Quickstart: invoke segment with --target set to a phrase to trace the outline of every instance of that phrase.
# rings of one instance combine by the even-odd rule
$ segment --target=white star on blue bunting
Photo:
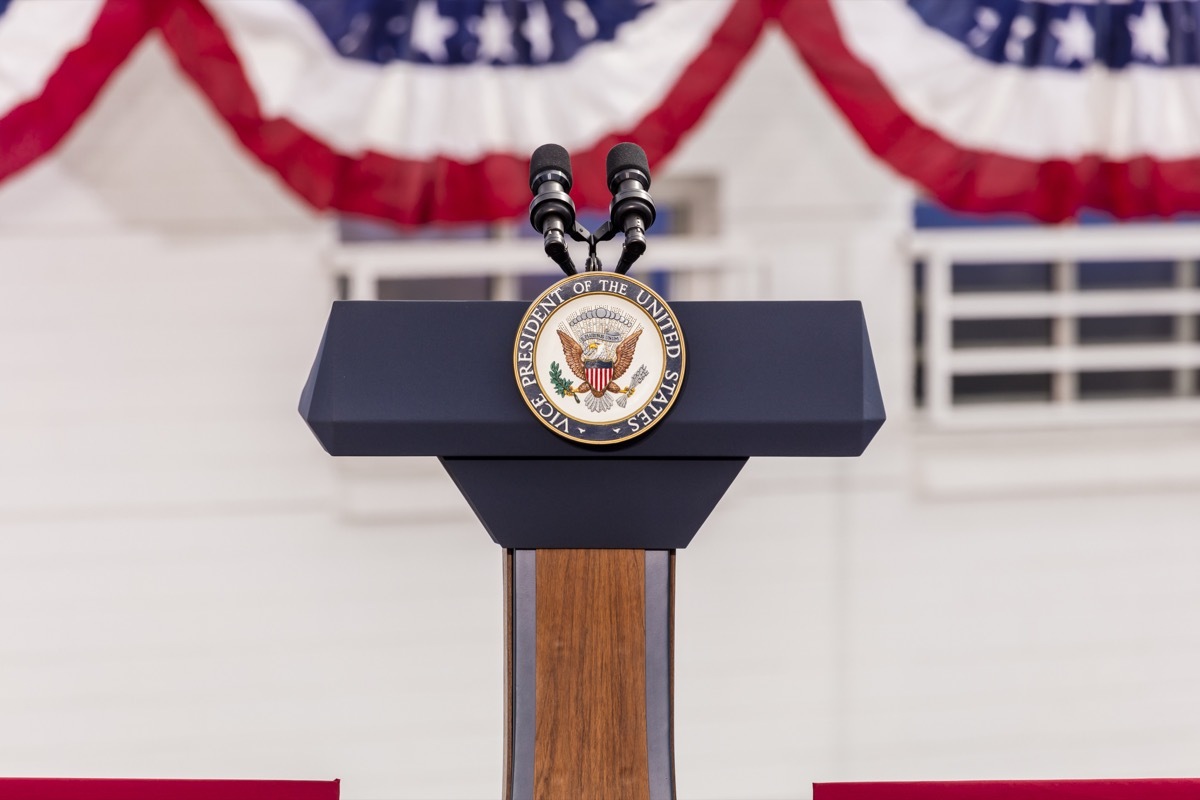
[[[1050,31],[1059,40],[1055,53],[1055,59],[1061,63],[1068,64],[1076,61],[1085,65],[1093,60],[1095,53],[1095,33],[1082,8],[1074,7],[1070,11],[1066,20],[1052,20],[1049,24]]]
[[[1128,26],[1132,41],[1132,53],[1134,57],[1141,57],[1156,63],[1164,63],[1168,61],[1169,55],[1168,50],[1169,32],[1162,8],[1158,3],[1147,3],[1141,15],[1128,17]]]
[[[444,62],[449,58],[445,41],[456,32],[458,25],[454,20],[445,18],[439,13],[436,0],[421,0],[412,19],[410,45],[413,50],[424,54],[434,62]]]

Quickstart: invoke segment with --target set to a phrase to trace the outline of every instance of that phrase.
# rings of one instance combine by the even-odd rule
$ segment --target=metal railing
[[[1200,295],[1195,257],[1200,256],[1200,224],[1134,224],[1032,228],[994,228],[922,231],[912,236],[912,259],[923,264],[924,284],[919,299],[924,317],[922,388],[927,419],[936,426],[984,428],[1092,423],[1122,424],[1200,419],[1200,397],[1197,393],[1197,373],[1200,369],[1200,341],[1197,336]],[[1174,284],[1149,288],[1081,288],[1080,265],[1090,262],[1157,262],[1173,263]],[[1039,320],[1049,321],[1047,342],[1035,344],[955,347],[954,323],[967,320]],[[1172,317],[1173,336],[1167,341],[1112,343],[1080,342],[1078,321],[1089,317],[1128,318],[1148,316]],[[985,270],[1001,265],[1050,264],[1047,286],[1033,291],[955,291],[955,269]],[[1157,397],[1081,397],[1079,388],[1085,372],[1171,372],[1171,388]],[[956,378],[986,376],[1049,375],[1047,395],[1040,403],[1017,402],[1002,395],[965,402],[955,395]]]
[[[377,299],[380,281],[399,279],[489,278],[490,300],[520,300],[520,279],[526,276],[562,277],[560,270],[541,253],[540,240],[507,238],[481,240],[469,240],[341,243],[332,250],[331,271],[345,281],[347,299]],[[667,274],[671,299],[723,299],[744,295],[758,278],[756,269],[727,237],[662,236],[651,239],[649,251],[630,273],[634,277],[652,272]],[[600,249],[607,269],[616,263],[619,245]]]

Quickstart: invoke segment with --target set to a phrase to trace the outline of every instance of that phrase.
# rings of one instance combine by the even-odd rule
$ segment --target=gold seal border
[[[682,390],[686,373],[687,349],[684,335],[675,312],[666,301],[649,286],[636,279],[624,274],[598,272],[567,276],[550,286],[531,303],[522,317],[514,340],[513,359],[514,379],[521,397],[536,419],[560,437],[587,445],[602,446],[622,443],[638,437],[655,427],[670,411]],[[521,334],[533,311],[546,297],[561,286],[571,282],[588,279],[589,275],[604,276],[629,282],[645,290],[666,310],[679,336],[680,352],[680,366],[677,387],[664,409],[649,423],[627,436],[617,439],[599,441],[581,438],[564,432],[549,423],[533,406],[520,381],[518,360]],[[628,297],[615,292],[597,290],[574,295],[568,302],[585,297],[608,295],[622,298],[638,306],[637,301],[630,301]],[[574,418],[554,406],[562,416],[577,422],[595,427],[597,423]],[[666,343],[660,326],[655,322],[655,329],[666,352]],[[533,352],[536,356],[537,345],[544,330],[542,325],[534,339]],[[535,379],[542,394],[547,394],[535,371]],[[648,401],[637,410],[639,414],[652,401]],[[653,317],[646,311],[652,322]]]

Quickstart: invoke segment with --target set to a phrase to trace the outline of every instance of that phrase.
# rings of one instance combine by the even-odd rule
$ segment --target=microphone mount
[[[544,237],[544,249],[547,255],[559,265],[568,276],[579,273],[570,257],[565,240],[567,236],[576,241],[588,243],[589,254],[585,264],[585,271],[599,270],[599,263],[595,253],[595,240],[592,233],[577,221],[573,221],[569,228],[556,225],[552,222]],[[597,266],[592,268],[593,260]]]
[[[573,240],[587,243],[588,252],[583,271],[588,272],[602,271],[602,263],[597,252],[597,243],[612,239],[619,230],[606,221],[594,234],[576,220],[568,229],[551,222],[544,239],[546,254],[559,265],[568,276],[579,273],[567,252],[565,237],[569,236]],[[645,243],[643,234],[641,249],[644,253]],[[626,267],[622,272],[628,271]]]

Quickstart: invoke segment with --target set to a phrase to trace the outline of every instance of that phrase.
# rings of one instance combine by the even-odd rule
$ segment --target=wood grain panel
[[[649,785],[645,701],[645,552],[640,550],[538,550],[536,567],[537,629],[535,800],[649,800]]]

